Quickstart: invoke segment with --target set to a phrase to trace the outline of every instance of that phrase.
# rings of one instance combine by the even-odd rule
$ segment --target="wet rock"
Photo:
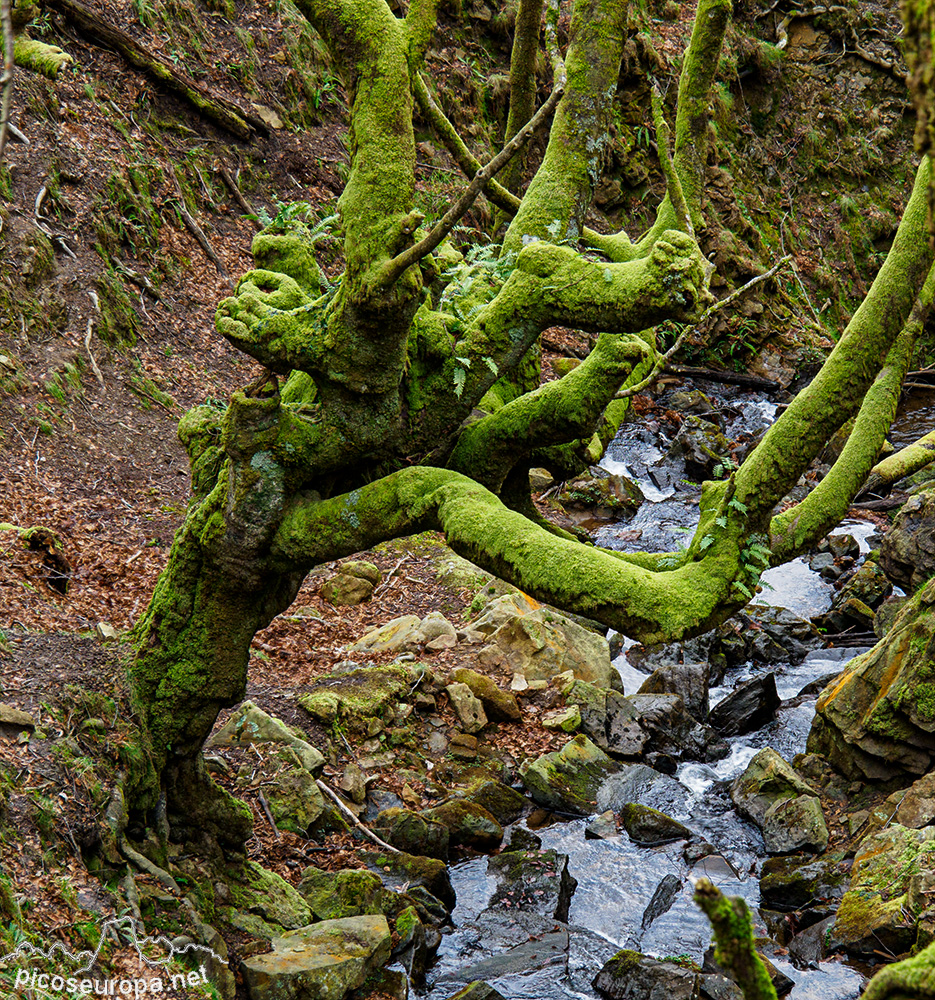
[[[313,716],[329,724],[338,719],[348,719],[358,724],[374,721],[393,722],[399,702],[405,700],[414,681],[419,678],[408,668],[401,665],[357,668],[345,673],[334,673],[318,679],[311,685],[310,690],[298,696],[298,702]]]
[[[380,813],[376,822],[376,832],[388,843],[402,852],[413,855],[447,860],[449,844],[449,832],[447,826],[410,810],[401,808],[391,808]]]
[[[632,516],[646,500],[636,483],[624,476],[603,474],[599,476],[595,475],[583,476],[568,482],[557,496],[558,501],[564,505],[579,508],[603,508],[618,519]]]
[[[709,725],[722,736],[734,736],[756,731],[772,719],[781,702],[777,692],[774,673],[770,672],[763,677],[755,678],[738,686],[733,692],[711,709],[708,719]]]
[[[884,831],[867,836],[861,843],[854,858],[850,888],[845,894],[838,909],[833,932],[850,953],[871,956],[883,949],[894,955],[907,951],[915,941],[918,921],[930,904],[925,894],[935,888],[935,826],[913,831],[894,823]]]
[[[451,705],[465,732],[472,734],[479,732],[487,725],[487,718],[482,703],[473,693],[467,684],[455,682],[447,685],[446,689]]]
[[[334,872],[326,871],[311,866],[303,870],[298,890],[308,903],[315,920],[337,919],[365,914],[381,914],[392,916],[401,908],[401,896],[384,888],[382,881],[377,874],[364,870],[348,869]]]
[[[407,853],[394,854],[390,852],[358,850],[359,859],[367,865],[368,869],[377,873],[387,887],[397,889],[406,886],[411,895],[414,887],[422,887],[439,900],[450,910],[454,908],[456,900],[445,863],[441,860],[423,856],[414,856]]]
[[[458,667],[451,671],[450,677],[453,682],[467,685],[476,698],[480,699],[487,717],[496,721],[518,721],[522,719],[522,712],[514,695],[500,689],[490,677],[464,667]]]
[[[454,799],[423,811],[422,815],[430,824],[441,824],[448,829],[448,842],[450,847],[466,846],[482,851],[496,850],[501,844],[504,830],[491,813],[477,803],[464,799]]]
[[[935,574],[935,491],[927,490],[910,497],[902,507],[885,536],[880,551],[880,565],[889,579],[910,593],[918,588]]]
[[[617,764],[584,735],[578,735],[559,751],[546,754],[523,766],[520,773],[534,801],[548,808],[589,816],[594,810],[597,792],[605,778],[619,769]]]
[[[836,564],[834,556],[829,552],[819,552],[809,558],[808,565],[811,570],[816,573],[824,580],[831,582],[835,581],[843,572],[843,568]]]
[[[289,930],[303,927],[311,921],[311,912],[307,903],[294,887],[279,876],[248,860],[242,865],[227,865],[223,872],[223,880],[217,883],[224,886],[225,899],[230,905],[219,906],[218,911],[227,923],[255,937],[271,939],[283,934],[283,929]]]
[[[342,1000],[348,991],[361,985],[371,973],[384,965],[390,959],[390,929],[384,916],[355,916],[340,920],[327,920],[286,934],[273,940],[274,949],[271,953],[245,958],[241,965],[244,979],[251,1000],[278,1000],[291,996],[314,995],[320,1000]]]
[[[682,459],[688,477],[700,482],[714,478],[715,466],[731,463],[730,443],[715,424],[698,416],[689,414],[683,421],[669,451],[669,459]]]
[[[222,728],[207,741],[206,747],[225,746],[248,746],[253,743],[281,743],[293,750],[304,768],[314,775],[319,775],[324,767],[325,757],[306,741],[298,730],[271,716],[258,707],[251,701],[245,701],[233,713]]]
[[[689,794],[688,789],[675,779],[659,772],[644,764],[621,765],[618,773],[611,775],[602,784],[596,797],[599,810],[611,810],[619,814],[628,803],[650,804],[669,813],[678,813],[685,810]]]
[[[522,827],[517,826],[512,829],[509,841],[507,845],[507,850],[515,851],[518,850],[525,851],[541,849],[541,838],[534,833]]]
[[[399,941],[393,951],[393,956],[402,965],[410,979],[418,983],[423,981],[429,954],[426,944],[426,931],[415,906],[410,906],[401,911],[396,917],[395,928]]]
[[[609,645],[603,635],[596,633],[557,613],[541,607],[522,611],[521,598],[510,596],[491,603],[483,616],[472,624],[476,630],[484,632],[493,624],[497,627],[490,632],[490,644],[481,651],[479,660],[525,676],[526,681],[547,680],[570,669],[575,676],[603,688],[619,685],[619,676],[611,665]]]
[[[886,574],[877,562],[868,560],[863,563],[835,596],[832,601],[832,609],[837,607],[851,597],[856,598],[869,607],[875,609],[879,607],[885,599],[891,595],[893,589],[892,584]]]
[[[656,668],[639,689],[638,694],[677,694],[682,698],[685,709],[695,720],[705,720],[708,710],[708,687],[709,669],[706,661],[696,663],[674,663],[662,665]]]
[[[497,878],[497,887],[488,905],[536,913],[562,921],[567,921],[570,902],[578,883],[568,872],[568,856],[552,850],[533,850],[504,852],[488,859],[487,873]]]
[[[502,994],[488,984],[482,981],[475,981],[451,996],[447,1000],[506,1000]]]
[[[637,803],[627,803],[620,812],[621,823],[632,841],[641,846],[649,846],[692,837],[691,831],[686,827],[666,814],[650,806]]]
[[[760,827],[769,853],[789,852],[804,849],[820,852],[827,846],[828,832],[816,791],[804,781],[780,755],[770,748],[765,748],[754,757],[742,775],[735,779],[730,788],[731,798],[739,813]]]
[[[837,602],[829,611],[815,619],[816,624],[821,628],[833,634],[846,631],[857,632],[872,632],[875,616],[873,609],[855,597],[851,596]]]
[[[267,792],[269,807],[278,828],[305,837],[311,825],[321,816],[325,809],[325,802],[313,776],[306,769],[297,767],[277,776],[275,783]]]
[[[630,950],[623,950],[613,956],[593,979],[592,985],[602,996],[615,1000],[655,1000],[660,997],[669,1000],[694,1000],[697,996],[699,973],[670,962],[660,961]]]
[[[828,551],[836,559],[850,558],[855,559],[860,555],[860,545],[851,534],[836,534],[827,536],[818,547],[819,551]]]
[[[761,903],[768,908],[787,912],[806,908],[825,907],[840,901],[849,885],[851,865],[841,854],[814,859],[800,855],[767,859],[763,865],[760,882]]]
[[[766,664],[791,662],[800,663],[810,650],[820,646],[821,636],[812,623],[783,608],[769,606],[751,605],[744,611],[734,616],[717,629],[712,652],[723,655],[728,666],[736,666],[751,660]]]
[[[649,903],[643,913],[641,923],[641,927],[644,931],[660,916],[669,911],[682,890],[682,883],[680,879],[670,872],[660,882],[657,886]]]
[[[614,812],[611,810],[607,810],[590,822],[585,829],[585,839],[606,839],[617,835],[618,831]]]
[[[493,779],[478,779],[460,796],[482,807],[504,826],[514,822],[520,817],[529,803],[524,796],[509,786]]]
[[[543,918],[536,914],[507,909],[496,908],[483,913],[475,923],[479,938],[483,940],[485,949],[496,949],[497,953],[459,968],[457,974],[458,981],[493,980],[513,976],[531,976],[535,971],[547,969],[550,978],[561,979],[567,965],[569,941],[568,932],[555,923],[554,918]],[[510,948],[507,943],[516,940],[522,939]]]
[[[836,916],[832,914],[806,928],[794,936],[788,944],[789,956],[796,968],[817,968],[819,962],[834,950],[839,944],[832,934]]]
[[[680,413],[705,417],[720,427],[721,418],[719,413],[717,404],[708,396],[697,388],[693,390],[681,390],[673,392],[665,401],[668,408]]]
[[[884,808],[888,810],[888,816],[895,816],[896,823],[911,829],[921,829],[935,822],[935,772],[931,772],[914,782],[907,790],[895,792],[885,801]]]

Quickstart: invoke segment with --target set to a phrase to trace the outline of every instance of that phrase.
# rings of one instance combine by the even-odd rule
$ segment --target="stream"
[[[728,894],[744,896],[753,911],[759,935],[769,936],[759,913],[759,871],[766,854],[760,832],[734,812],[727,787],[759,750],[770,745],[787,760],[803,751],[814,714],[815,695],[797,697],[805,686],[840,670],[861,649],[813,649],[800,664],[744,665],[728,670],[723,683],[709,692],[712,707],[743,681],[773,670],[782,704],[772,722],[754,733],[727,739],[731,752],[717,763],[683,762],[675,773],[626,798],[661,809],[713,844],[719,852],[690,865],[683,856],[684,841],[649,848],[632,843],[626,833],[604,839],[585,839],[586,819],[558,821],[535,831],[543,846],[568,856],[568,867],[578,884],[571,901],[567,927],[533,913],[488,907],[497,883],[488,873],[486,856],[453,864],[449,874],[457,896],[452,932],[444,935],[422,996],[429,1000],[445,1000],[467,983],[482,978],[509,999],[598,998],[590,983],[605,961],[623,947],[656,957],[687,956],[700,964],[712,940],[707,920],[692,900],[693,880],[706,876]],[[698,521],[699,486],[687,481],[679,462],[668,455],[668,441],[652,420],[623,425],[601,464],[608,473],[625,475],[638,483],[647,500],[627,522],[601,525],[593,532],[596,544],[619,550],[666,551],[685,546]],[[763,574],[766,587],[755,602],[785,608],[804,618],[828,609],[834,589],[799,559]],[[791,1000],[850,1000],[859,996],[867,978],[844,961],[824,961],[803,971],[777,955],[772,962],[793,981]],[[762,433],[774,419],[776,407],[766,399],[705,384],[699,386],[727,416],[722,428],[729,439]],[[919,436],[935,417],[935,392],[916,393],[897,419],[891,438],[899,448]],[[615,663],[627,694],[634,694],[647,677],[626,659],[629,641]],[[666,876],[672,904],[647,924],[643,913]],[[853,534],[865,554],[873,525],[846,520],[833,532]],[[598,793],[598,811],[623,806],[615,797],[613,775]]]

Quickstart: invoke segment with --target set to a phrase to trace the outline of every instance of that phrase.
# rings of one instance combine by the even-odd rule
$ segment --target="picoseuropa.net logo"
[[[4,973],[9,984],[11,974],[15,995],[30,994],[36,998],[121,997],[139,1000],[143,997],[182,997],[194,999],[212,995],[208,970],[224,960],[209,947],[191,942],[178,943],[163,935],[149,936],[134,917],[109,918],[102,924],[100,940],[95,951],[70,952],[60,941],[43,948],[24,941],[12,952],[0,958],[0,978]],[[132,974],[117,972],[106,975],[101,972],[101,953],[107,941],[113,941],[118,949],[128,949],[135,969]],[[179,964],[189,967],[180,972]]]

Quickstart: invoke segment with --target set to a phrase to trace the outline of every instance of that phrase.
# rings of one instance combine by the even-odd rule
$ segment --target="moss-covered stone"
[[[488,810],[474,801],[467,799],[454,799],[443,803],[431,809],[424,810],[422,815],[431,822],[443,824],[449,830],[449,844],[453,847],[465,846],[480,850],[494,850],[499,847],[503,836],[503,828]]]
[[[595,810],[597,790],[605,778],[620,768],[584,735],[578,735],[559,751],[543,755],[521,767],[521,775],[534,801],[548,808],[589,816]]]
[[[304,768],[292,768],[277,777],[274,785],[267,792],[270,809],[278,828],[306,837],[311,826],[322,814],[325,808],[324,800],[313,776]]]
[[[308,903],[315,920],[325,920],[367,914],[383,914],[390,919],[404,906],[400,894],[386,890],[378,874],[364,870],[348,869],[335,872],[325,871],[312,866],[303,870],[298,890]]]
[[[407,854],[447,860],[450,836],[448,826],[440,820],[402,808],[395,807],[381,811],[376,820],[376,829],[389,844]]]
[[[421,886],[450,909],[454,909],[455,897],[444,861],[424,856],[414,856],[404,852],[400,853],[372,852],[364,851],[358,855],[370,869],[377,872],[386,885],[402,886],[404,884],[412,886]]]
[[[300,695],[297,700],[311,715],[326,722],[332,722],[338,719],[348,719],[357,723],[374,718],[388,718],[395,713],[395,707],[407,694],[414,679],[409,669],[403,666],[390,666],[363,668],[346,673],[331,675],[316,680],[310,690]]]
[[[229,906],[219,907],[218,911],[228,922],[258,936],[274,938],[282,934],[284,929],[292,929],[302,927],[309,923],[311,916],[310,908],[297,890],[279,876],[248,860],[241,867],[227,866],[223,872],[223,879],[229,890],[231,901]]]

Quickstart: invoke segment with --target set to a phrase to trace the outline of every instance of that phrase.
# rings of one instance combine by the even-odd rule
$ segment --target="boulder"
[[[500,992],[488,984],[482,981],[476,981],[469,984],[447,999],[450,1000],[506,1000]]]
[[[410,810],[401,808],[390,808],[381,812],[376,821],[376,832],[390,845],[407,854],[447,860],[449,844],[449,831],[446,825]]]
[[[524,599],[515,594],[493,601],[483,616],[473,623],[473,628],[490,635],[490,643],[481,652],[480,661],[523,675],[527,681],[547,680],[570,669],[575,676],[605,689],[619,683],[619,674],[612,668],[608,642],[605,637],[556,612],[540,607],[523,610]],[[496,628],[488,632],[488,628],[495,623]]]
[[[381,968],[390,959],[391,945],[390,929],[383,915],[365,915],[336,920],[328,920],[296,930],[273,940],[273,951],[267,954],[252,956],[243,960],[241,967],[250,1000],[301,1000],[312,996],[320,1000],[343,1000],[348,991],[362,985],[371,973]]]
[[[492,779],[482,778],[475,781],[464,793],[459,793],[459,797],[466,799],[482,807],[494,817],[501,825],[505,826],[516,821],[528,805],[528,800],[521,794],[509,786]]]
[[[798,850],[822,851],[827,846],[828,832],[816,791],[802,779],[780,755],[770,748],[764,748],[752,759],[743,773],[733,781],[730,791],[731,798],[738,812],[761,828],[768,853],[783,853]]]
[[[935,886],[935,826],[913,831],[895,823],[884,830],[866,837],[861,843],[854,858],[850,887],[844,896],[838,909],[833,932],[847,950],[853,954],[870,956],[884,949],[891,954],[898,955],[908,950],[916,940],[917,924],[929,905],[928,895]]]
[[[935,578],[908,601],[884,640],[848,663],[840,679],[825,689],[816,701],[816,716],[807,742],[808,751],[825,756],[835,768],[852,779],[887,781],[902,774],[914,777],[927,773],[935,756],[935,670],[931,651],[935,633]]]
[[[453,799],[432,808],[423,811],[421,815],[430,823],[443,825],[449,832],[448,842],[451,847],[467,846],[482,851],[496,850],[502,842],[503,829],[491,813],[475,802],[465,799]]]
[[[608,777],[598,790],[597,803],[599,810],[610,809],[619,814],[629,802],[650,805],[670,813],[681,813],[687,808],[689,793],[687,788],[675,779],[644,764],[620,765],[618,772]]]
[[[532,912],[561,921],[567,921],[570,901],[578,883],[568,872],[568,856],[552,850],[506,851],[488,859],[487,872],[497,880],[497,886],[488,906]]]
[[[557,496],[558,501],[565,506],[576,508],[602,508],[618,519],[625,519],[633,515],[645,501],[642,491],[636,483],[624,476],[606,474],[600,475],[592,475],[582,476],[567,482]]]
[[[678,694],[682,699],[686,712],[696,720],[702,721],[707,717],[708,709],[709,665],[705,662],[688,662],[686,663],[670,663],[658,666],[643,683],[639,689],[638,694]]]
[[[303,927],[311,921],[311,912],[307,903],[297,890],[280,876],[263,868],[255,862],[249,860],[242,865],[228,864],[219,875],[227,889],[230,904],[218,906],[218,911],[225,921],[240,930],[255,937],[273,939],[287,930]]]
[[[324,582],[321,587],[320,592],[322,598],[335,606],[354,606],[369,600],[373,592],[374,584],[366,579],[340,572]]]
[[[206,743],[206,748],[218,746],[246,746],[265,743],[281,743],[294,750],[303,767],[314,775],[319,775],[324,767],[325,757],[306,741],[298,730],[271,716],[250,701],[245,701],[235,710],[221,729],[212,735]]]
[[[878,608],[892,593],[893,587],[887,575],[877,562],[867,559],[834,596],[832,603],[832,610],[853,596],[872,609]]]
[[[308,903],[315,920],[338,919],[366,914],[383,914],[389,917],[401,909],[401,896],[384,888],[381,878],[376,874],[365,870],[349,869],[333,872],[311,866],[303,870],[298,890]]]
[[[501,690],[491,678],[476,671],[463,667],[457,667],[451,671],[450,677],[451,681],[467,685],[475,697],[481,700],[487,717],[495,721],[521,721],[522,713],[515,696],[511,693]]]
[[[684,418],[669,451],[669,458],[682,460],[688,477],[700,483],[714,478],[715,466],[731,464],[730,443],[715,424],[696,415],[690,414]]]
[[[581,714],[578,705],[572,705],[543,714],[540,720],[542,727],[548,730],[560,730],[567,733],[572,733],[581,728]]]
[[[699,985],[699,972],[671,962],[660,961],[630,950],[622,950],[606,962],[592,981],[592,985],[602,996],[616,1000],[697,1000]]]
[[[660,811],[650,806],[638,803],[627,803],[620,812],[621,823],[632,841],[641,846],[649,846],[681,839],[689,839],[692,835],[690,830],[682,824]]]
[[[521,767],[520,772],[533,800],[544,807],[588,816],[594,811],[597,792],[605,778],[619,769],[618,765],[585,736],[579,734],[559,751],[543,755]]]
[[[308,691],[298,696],[298,702],[313,716],[326,723],[332,723],[339,719],[347,719],[358,725],[369,724],[374,720],[394,721],[399,703],[407,698],[411,687],[419,675],[402,665],[392,665],[358,668],[342,673],[333,673],[315,680]]]
[[[464,731],[469,734],[480,732],[487,724],[487,718],[482,703],[473,693],[471,689],[467,684],[458,682],[447,684],[446,690],[452,707]]]
[[[910,593],[935,576],[935,490],[927,490],[911,496],[902,507],[884,537],[880,551],[880,565],[889,579]]]
[[[409,978],[417,982],[423,981],[429,956],[425,927],[415,906],[408,906],[396,916],[395,929],[399,940],[393,951],[393,957],[402,964]]]
[[[669,872],[658,884],[649,903],[645,909],[641,921],[641,929],[645,931],[651,926],[652,922],[660,916],[669,911],[681,892],[683,885],[682,881],[675,875]]]
[[[444,861],[424,856],[414,856],[407,853],[391,853],[379,851],[358,850],[357,857],[372,871],[379,875],[385,886],[398,890],[405,889],[411,896],[416,888],[421,888],[443,903],[450,910],[454,908],[456,900],[446,865]]]
[[[760,882],[761,905],[770,909],[787,912],[808,908],[835,906],[843,896],[850,882],[851,864],[839,854],[809,860],[803,855],[769,858],[763,864]]]
[[[735,736],[752,732],[760,728],[772,719],[781,702],[777,692],[774,673],[770,672],[763,677],[757,677],[740,685],[729,695],[711,709],[708,718],[709,725],[722,736]]]
[[[325,812],[325,802],[313,776],[306,769],[297,767],[276,776],[275,783],[266,791],[270,810],[278,828],[307,837],[310,826]]]

